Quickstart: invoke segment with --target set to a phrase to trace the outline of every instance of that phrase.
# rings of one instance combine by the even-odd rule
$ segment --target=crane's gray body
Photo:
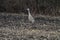
[[[34,23],[35,20],[34,19],[30,13],[29,7],[28,9],[27,7],[28,13],[28,18],[30,22]]]

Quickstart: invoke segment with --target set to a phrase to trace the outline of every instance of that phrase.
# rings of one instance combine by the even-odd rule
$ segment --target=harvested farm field
[[[0,40],[60,40],[60,16],[56,16],[58,17],[54,16],[52,18],[52,16],[38,15],[34,16],[35,22],[33,23],[29,22],[28,17],[28,15],[24,14],[20,14],[6,13],[0,13]]]

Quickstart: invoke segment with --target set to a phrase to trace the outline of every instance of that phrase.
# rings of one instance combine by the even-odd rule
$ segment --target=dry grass
[[[26,40],[29,40],[30,39],[30,40],[43,40],[46,39],[47,40],[48,39],[48,40],[57,40],[57,39],[60,39],[60,32],[59,32],[60,31],[59,28],[60,28],[60,26],[59,25],[58,26],[56,22],[58,22],[58,24],[60,24],[59,22],[60,20],[59,19],[60,17],[57,17],[55,18],[55,17],[42,16],[43,15],[39,16],[39,18],[36,17],[36,21],[38,21],[38,22],[32,25],[31,23],[29,23],[28,19],[26,23],[25,21],[21,22],[21,20],[27,20],[23,18],[22,19],[19,19],[19,18],[21,18],[22,16],[26,16],[22,14],[21,16],[20,14],[4,14],[3,12],[2,15],[0,15],[1,16],[3,17],[1,18],[1,24],[2,25],[0,29],[0,39],[3,40],[4,38],[5,40],[11,39],[11,40],[22,40],[22,39],[25,40],[26,39]],[[51,20],[55,20],[56,22],[51,21]],[[41,20],[42,22],[39,22],[39,20]],[[44,23],[46,21],[47,24]],[[9,17],[9,15],[12,15]],[[50,23],[49,25],[48,23]],[[46,21],[47,18],[47,21]],[[17,17],[17,16],[19,16]],[[10,18],[10,17],[12,17]],[[7,18],[5,19],[5,18]],[[40,19],[40,18],[42,18]],[[50,20],[50,22],[49,21]],[[21,25],[23,25],[21,26]],[[7,16],[6,16],[7,15]],[[5,16],[6,16],[6,17]],[[4,18],[5,17],[5,18]],[[49,18],[49,19],[48,18]],[[54,18],[54,19],[53,18]],[[17,19],[18,19],[18,20]],[[42,21],[43,20],[43,21]],[[59,21],[58,20],[59,20]],[[21,22],[21,23],[20,22]],[[43,23],[42,22],[43,22]],[[51,23],[50,22],[51,22]]]
[[[59,34],[60,36],[60,32],[54,31],[48,31],[35,29],[21,29],[15,30],[17,29],[12,29],[12,30],[8,28],[3,29],[5,28],[1,29],[0,28],[0,33],[2,31],[3,32],[12,33],[16,33],[16,35],[24,35],[22,34],[29,35],[39,35],[37,36],[42,35],[48,34],[46,35],[51,34],[55,34],[55,35]]]

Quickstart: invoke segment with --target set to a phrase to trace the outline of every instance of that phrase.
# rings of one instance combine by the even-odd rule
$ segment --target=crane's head
[[[27,8],[28,11],[31,9]]]
[[[27,8],[28,13],[30,16],[30,10],[31,9]]]

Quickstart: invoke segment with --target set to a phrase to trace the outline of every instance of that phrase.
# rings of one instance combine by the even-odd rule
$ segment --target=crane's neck
[[[30,16],[30,11],[28,9],[28,13]]]

